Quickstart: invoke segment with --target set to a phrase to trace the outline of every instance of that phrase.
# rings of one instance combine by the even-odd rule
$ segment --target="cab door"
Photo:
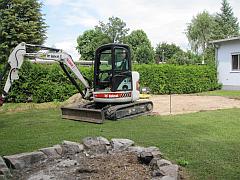
[[[113,92],[118,91],[132,91],[132,74],[131,70],[130,53],[129,49],[122,47],[117,47],[113,48],[113,56],[114,54],[113,63],[113,69],[112,86],[112,90]]]
[[[107,47],[99,51],[98,55],[97,53],[97,58],[95,61],[94,80],[95,86],[95,91],[101,91],[110,92],[112,88],[112,78],[113,68],[112,64],[113,64],[112,58],[113,60],[112,49],[111,47]]]

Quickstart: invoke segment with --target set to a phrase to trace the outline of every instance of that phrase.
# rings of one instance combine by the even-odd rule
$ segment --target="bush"
[[[182,66],[163,64],[161,65],[135,65],[134,70],[140,72],[140,86],[146,86],[150,88],[152,93],[157,94],[166,94],[170,93],[183,94],[193,93],[207,91],[218,89],[220,86],[217,81],[217,75],[216,70],[214,66],[203,66],[191,65],[187,66],[187,65]]]
[[[32,101],[37,103],[55,101],[63,101],[67,99],[74,94],[78,92],[74,85],[72,85],[70,81],[62,70],[58,64],[44,65],[46,64],[32,64],[29,62],[24,62],[19,74],[21,79],[14,81],[14,83],[7,99],[7,101],[16,102],[25,102]],[[81,71],[86,77],[91,78],[92,74],[90,69],[81,67]]]
[[[179,94],[186,93],[193,93],[212,90],[219,88],[217,81],[216,68],[209,66],[180,66],[164,64],[162,65],[134,65],[134,70],[140,72],[140,82],[141,86],[146,86],[150,88],[152,93],[157,94],[162,94],[175,93]],[[68,79],[58,64],[47,65],[41,64],[32,64],[28,62],[25,62],[20,72],[20,80],[15,81],[10,92],[7,100],[13,102],[25,102],[32,101],[37,103],[55,101],[64,101],[77,92],[77,90]],[[91,80],[93,79],[93,68],[81,67],[80,69],[83,74],[84,75]]]

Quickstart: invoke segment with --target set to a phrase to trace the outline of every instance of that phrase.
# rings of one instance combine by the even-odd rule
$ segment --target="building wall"
[[[220,43],[219,45],[220,45],[217,52],[218,66],[218,77],[219,83],[223,84],[223,89],[230,90],[240,90],[240,71],[232,71],[232,54],[235,53],[239,53],[240,55],[240,40],[236,40],[232,41],[229,41]]]

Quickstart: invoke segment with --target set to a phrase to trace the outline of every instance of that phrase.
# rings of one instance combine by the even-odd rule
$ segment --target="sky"
[[[82,34],[86,30],[93,29],[95,25],[98,25],[99,21],[108,22],[108,18],[112,16],[121,18],[127,24],[127,28],[130,28],[130,32],[133,30],[141,29],[145,31],[154,48],[160,42],[174,43],[185,50],[190,49],[185,33],[187,24],[191,22],[192,17],[205,10],[212,14],[220,11],[222,0],[203,0],[199,1],[193,0],[120,0],[116,1],[110,0],[40,0],[43,4],[42,13],[46,15],[44,17],[48,26],[47,35],[47,39],[44,45],[60,48],[71,54],[74,60],[78,60],[80,56],[76,50],[77,42],[77,37]],[[234,15],[240,20],[240,0],[228,0],[233,9]]]

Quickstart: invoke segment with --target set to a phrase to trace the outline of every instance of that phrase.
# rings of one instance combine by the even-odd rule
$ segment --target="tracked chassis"
[[[141,115],[150,113],[153,109],[153,105],[152,101],[136,101],[136,102],[125,104],[119,104],[103,105],[92,102],[86,104],[70,106],[61,108],[62,114],[62,118],[67,119],[82,121],[101,124],[105,119],[112,120],[121,120],[119,119],[129,118]]]

